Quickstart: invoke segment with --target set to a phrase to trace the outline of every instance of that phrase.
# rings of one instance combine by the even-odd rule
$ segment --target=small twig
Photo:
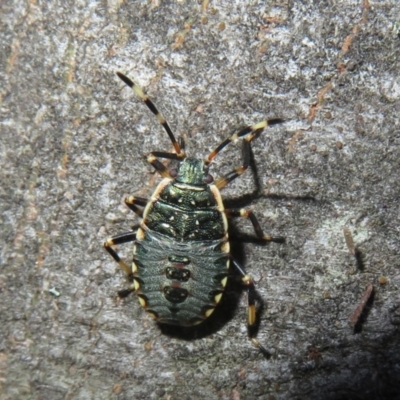
[[[355,257],[357,268],[362,271],[364,269],[363,258],[361,252],[357,246],[355,245],[353,237],[349,228],[344,226],[343,230],[346,243],[347,246],[351,255]]]
[[[361,300],[354,311],[350,319],[350,325],[353,329],[357,327],[355,326],[361,322],[362,313],[363,314],[366,308],[366,306],[372,295],[374,290],[374,287],[372,283],[369,283],[361,299]]]
[[[356,252],[355,246],[354,242],[353,237],[348,227],[344,227],[343,230],[346,243],[347,246],[351,255],[355,256]]]

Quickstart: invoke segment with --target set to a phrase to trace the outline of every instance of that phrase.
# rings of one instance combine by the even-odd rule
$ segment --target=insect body
[[[230,254],[230,246],[228,234],[228,218],[243,217],[250,219],[257,237],[266,241],[282,242],[284,238],[265,235],[251,210],[241,209],[225,209],[219,190],[246,171],[250,162],[250,142],[258,136],[265,127],[284,122],[280,119],[267,120],[243,129],[225,140],[203,160],[186,157],[183,141],[178,143],[166,121],[142,90],[123,74],[117,73],[120,79],[133,89],[155,115],[168,134],[176,153],[160,152],[151,152],[147,157],[148,161],[164,179],[159,184],[150,199],[129,196],[125,200],[126,205],[142,219],[138,231],[132,231],[111,237],[104,244],[105,248],[126,273],[132,282],[131,287],[119,293],[122,297],[132,292],[136,293],[142,306],[157,322],[185,326],[191,326],[200,323],[210,316],[221,299],[228,277],[229,267],[233,266],[239,273],[248,292],[248,327],[253,327],[256,321],[255,308],[255,288],[251,278]],[[243,148],[242,165],[214,181],[208,170],[209,165],[215,156],[232,141],[243,136]],[[118,255],[112,246],[127,242],[134,242],[132,266],[128,266]],[[169,170],[159,161],[159,157],[178,161],[178,168]],[[266,354],[267,352],[254,336],[249,328],[249,337],[253,344]]]

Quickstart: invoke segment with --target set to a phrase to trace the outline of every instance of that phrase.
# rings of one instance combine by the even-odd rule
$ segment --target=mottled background
[[[76,1],[2,0],[0,6],[0,130],[1,230],[0,399],[234,399],[328,399],[399,399],[400,391],[399,151],[400,139],[400,5],[398,1],[339,0],[203,1]],[[141,156],[152,150],[171,150],[170,141],[151,113],[115,75],[118,69],[136,80],[158,105],[176,134],[186,136],[188,154],[204,156],[237,129],[265,118],[282,117],[289,122],[267,130],[254,144],[254,168],[224,190],[224,195],[252,208],[266,232],[287,237],[285,245],[258,246],[248,242],[238,249],[243,263],[255,278],[263,305],[258,338],[272,354],[267,360],[246,339],[246,296],[232,284],[218,314],[196,332],[160,329],[142,310],[134,296],[120,301],[115,293],[128,285],[123,273],[102,247],[105,237],[131,229],[138,219],[122,202],[127,193],[148,197],[159,179]],[[212,172],[216,177],[240,164],[240,141],[226,149],[214,162]],[[354,329],[348,324],[369,283],[375,288],[362,323]],[[352,235],[359,257],[352,256],[344,239],[345,226]],[[236,230],[252,234],[249,221],[236,221]],[[119,248],[129,259],[131,245]]]

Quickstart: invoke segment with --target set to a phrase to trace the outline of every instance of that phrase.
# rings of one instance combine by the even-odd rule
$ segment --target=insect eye
[[[175,178],[176,177],[178,173],[176,168],[174,168],[170,170],[169,173],[172,178]]]
[[[210,174],[208,174],[204,180],[205,183],[208,184],[214,181],[214,179],[212,175]]]

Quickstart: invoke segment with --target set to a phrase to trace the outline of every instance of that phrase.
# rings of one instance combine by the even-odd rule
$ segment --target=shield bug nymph
[[[256,321],[256,293],[253,280],[231,255],[228,233],[228,219],[236,217],[248,218],[252,224],[258,238],[267,242],[283,242],[283,238],[264,234],[254,214],[248,209],[225,209],[220,190],[246,171],[249,166],[251,153],[250,144],[268,126],[283,123],[282,119],[265,120],[243,129],[226,139],[203,160],[186,156],[183,140],[177,141],[168,124],[152,102],[137,85],[119,71],[117,76],[133,90],[157,118],[169,136],[175,151],[174,153],[154,151],[148,154],[147,160],[163,178],[156,188],[150,199],[130,196],[125,199],[126,205],[142,219],[138,231],[130,231],[108,238],[104,244],[106,250],[127,274],[132,284],[130,288],[119,292],[120,297],[135,292],[143,308],[157,321],[161,323],[185,326],[191,326],[201,323],[210,316],[221,299],[227,282],[229,268],[234,268],[240,276],[248,294],[248,331],[251,342],[265,354],[269,354],[255,337],[254,328]],[[221,150],[237,138],[243,138],[242,164],[216,180],[209,174],[209,165]],[[119,257],[113,246],[133,241],[133,261],[131,267]],[[169,170],[160,162],[160,158],[178,161],[178,168]]]

